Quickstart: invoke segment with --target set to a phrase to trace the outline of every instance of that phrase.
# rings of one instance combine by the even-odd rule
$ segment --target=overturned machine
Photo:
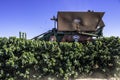
[[[54,21],[54,27],[53,29],[48,31],[33,38],[35,40],[41,40],[50,41],[65,42],[75,42],[73,41],[78,42],[89,41],[93,40],[93,37],[98,37],[103,36],[103,33],[102,33],[104,26],[105,26],[103,21],[102,18],[104,14],[104,12],[96,12],[88,10],[88,12],[61,12],[63,11],[57,13],[57,19],[54,15],[53,17],[54,18],[50,19]],[[57,27],[56,25],[57,23]]]

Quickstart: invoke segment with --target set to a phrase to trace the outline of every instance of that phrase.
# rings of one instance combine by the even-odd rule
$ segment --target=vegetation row
[[[102,38],[96,39],[96,40],[92,42],[80,43],[75,42],[71,43],[64,42],[49,42],[33,40],[29,40],[12,37],[8,38],[0,38],[0,80],[30,80],[31,78],[35,80],[39,80],[44,77],[48,75],[53,75],[58,78],[65,79],[63,80],[67,80],[70,78],[75,78],[79,75],[81,74],[85,74],[90,75],[96,71],[100,71],[107,74],[111,71],[110,75],[115,76],[119,76],[118,74],[120,70],[120,38],[116,37]]]

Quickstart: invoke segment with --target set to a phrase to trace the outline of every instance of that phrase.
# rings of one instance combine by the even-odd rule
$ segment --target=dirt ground
[[[79,75],[77,78],[73,79],[72,78],[68,80],[120,80],[120,77],[114,77],[109,74],[107,74],[99,72],[95,72],[93,73],[89,76],[85,75]],[[38,77],[38,79],[34,77],[32,77],[28,80],[62,80],[64,79],[59,79],[52,75],[48,75],[50,76],[47,76],[41,79],[42,78],[39,79]],[[32,71],[30,72],[33,73],[29,76],[33,76],[34,74],[38,76],[39,76],[38,72]]]

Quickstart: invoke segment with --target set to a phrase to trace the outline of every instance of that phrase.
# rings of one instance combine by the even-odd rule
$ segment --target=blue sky
[[[119,26],[120,28],[120,0],[0,0],[0,37],[5,37],[14,36],[19,37],[19,31],[24,32],[28,33],[27,34],[28,39],[33,38],[33,37],[38,35],[51,29],[54,27],[53,21],[50,20],[51,17],[58,14],[56,13],[59,11],[85,11],[92,10],[100,12],[105,12],[105,14],[103,18],[103,20],[106,26],[105,27],[103,32],[104,36],[108,37],[111,36],[119,36],[120,38]]]

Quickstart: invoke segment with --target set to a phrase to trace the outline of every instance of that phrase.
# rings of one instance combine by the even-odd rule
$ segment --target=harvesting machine
[[[37,40],[36,39],[48,41],[52,41],[65,42],[75,42],[73,41],[78,42],[89,41],[93,40],[94,37],[98,37],[103,36],[103,33],[102,33],[104,26],[105,26],[103,21],[102,18],[104,14],[104,12],[96,12],[88,10],[87,12],[63,12],[65,11],[58,12],[57,17],[53,16],[54,17],[50,19],[54,21],[54,27],[53,29],[48,31],[33,38],[33,39]],[[57,23],[57,27],[56,25]]]

